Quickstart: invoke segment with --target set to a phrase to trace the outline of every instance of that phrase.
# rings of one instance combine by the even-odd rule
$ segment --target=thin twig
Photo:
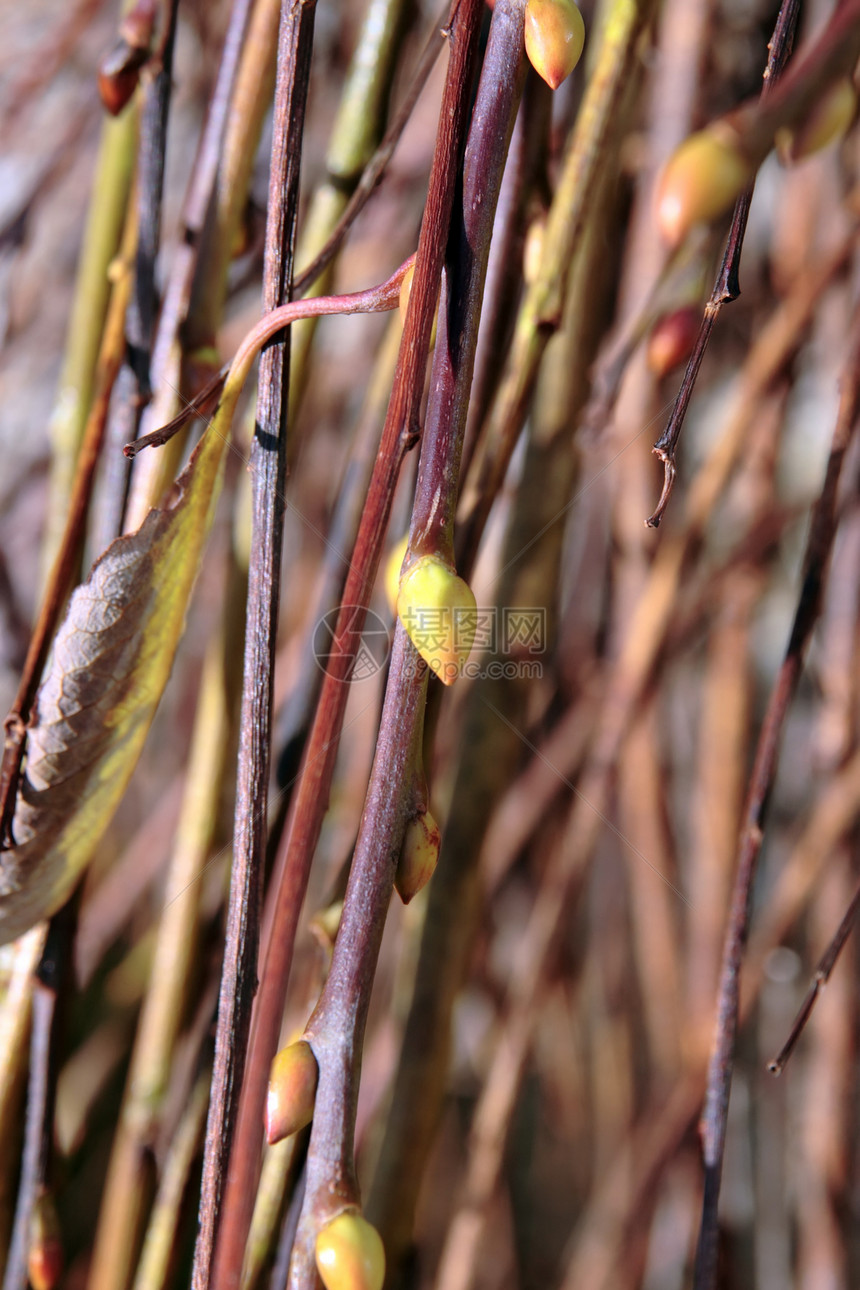
[[[236,1118],[255,993],[268,786],[273,674],[279,605],[286,457],[286,410],[289,379],[289,338],[266,349],[260,364],[256,425],[250,465],[252,476],[252,558],[249,577],[232,870],[214,1066],[200,1202],[200,1223],[191,1281],[196,1290],[210,1290],[221,1200]],[[270,310],[291,299],[301,152],[315,15],[314,0],[282,9],[279,41],[263,297],[264,308]]]
[[[740,294],[739,267],[748,218],[755,182],[755,177],[736,202],[719,272],[710,298],[706,305],[699,332],[666,428],[652,449],[664,466],[664,481],[661,495],[656,508],[646,521],[648,527],[658,527],[666,510],[676,477],[675,455],[688,407],[712,330],[724,304],[734,301]],[[761,98],[765,100],[783,70],[792,50],[799,9],[799,0],[783,0],[770,43]]]
[[[349,688],[347,682],[360,641],[366,609],[377,570],[398,475],[405,453],[416,443],[429,344],[459,159],[465,134],[480,7],[471,0],[454,0],[449,31],[450,55],[439,120],[438,131],[413,280],[393,389],[348,575],[320,699],[272,883],[271,911],[267,910],[267,932],[247,1073],[241,1101],[237,1145],[231,1160],[229,1188],[243,1211],[256,1186],[260,1148],[259,1135],[271,1059],[275,1052],[301,905],[328,797]],[[247,1222],[238,1216],[231,1265],[238,1270]],[[225,1205],[225,1224],[233,1221],[233,1204]]]
[[[69,965],[70,932],[75,912],[67,905],[51,921],[41,960],[35,974],[32,1004],[29,1077],[23,1151],[13,1232],[3,1282],[3,1290],[25,1290],[28,1283],[27,1273],[34,1205],[39,1191],[46,1186],[52,1139],[54,1094],[56,1074],[56,1040],[59,993]]]
[[[776,1058],[769,1062],[767,1069],[773,1075],[780,1075],[793,1052],[811,1014],[819,994],[827,982],[852,929],[860,906],[860,885],[859,883],[834,936],[818,963],[812,981],[786,1041]]]
[[[326,243],[310,263],[297,274],[294,283],[294,290],[298,294],[308,289],[332,262],[351,227],[367,203],[381,179],[438,57],[444,47],[444,29],[440,30],[447,8],[437,18],[413,73],[409,90],[378,147],[366,165],[351,197]]]
[[[354,1159],[355,1120],[366,1018],[396,867],[407,822],[428,809],[421,753],[428,672],[398,621],[373,767],[353,859],[329,978],[305,1033],[319,1065],[319,1081],[308,1155],[306,1190],[289,1273],[292,1290],[309,1290],[315,1283],[313,1246],[320,1226],[359,1198]],[[486,268],[502,176],[525,73],[523,41],[525,6],[522,0],[496,0],[468,140],[461,188],[451,221],[440,302],[438,327],[407,558],[432,552],[450,560],[453,556],[453,521]]]
[[[51,567],[14,701],[4,723],[5,738],[0,777],[0,847],[15,844],[11,832],[20,768],[26,745],[26,731],[52,638],[77,572],[95,476],[103,442],[110,398],[124,353],[124,322],[130,291],[131,276],[128,262],[136,237],[136,217],[131,210],[125,228],[119,272],[115,279],[96,366],[94,398],[84,431],[64,531]]]
[[[117,378],[111,416],[108,422],[102,488],[95,508],[93,545],[99,553],[122,531],[129,483],[129,467],[120,450],[123,443],[136,438],[143,410],[151,398],[151,354],[154,339],[158,298],[155,277],[156,259],[160,245],[167,129],[172,87],[172,68],[178,0],[170,0],[161,13],[166,26],[160,39],[159,70],[146,87],[141,115],[135,191],[138,210],[138,239],[135,254],[133,285],[126,317],[126,358]]]
[[[838,415],[822,490],[814,508],[805,552],[803,580],[785,657],[773,687],[758,743],[746,806],[729,921],[723,953],[714,1045],[710,1061],[707,1091],[701,1126],[705,1180],[705,1188],[694,1284],[697,1290],[712,1290],[716,1276],[718,1239],[718,1202],[723,1161],[735,1039],[738,1022],[740,969],[748,927],[752,886],[762,841],[766,808],[775,773],[783,728],[801,671],[806,648],[817,619],[837,523],[836,497],[843,461],[854,432],[860,390],[860,310],[854,317]]]

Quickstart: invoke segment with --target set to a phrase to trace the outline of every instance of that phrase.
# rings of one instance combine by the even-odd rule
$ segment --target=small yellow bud
[[[319,1072],[312,1049],[306,1041],[301,1040],[287,1046],[276,1055],[271,1066],[266,1109],[266,1132],[268,1143],[272,1145],[305,1127],[312,1120]]]
[[[546,227],[546,216],[540,215],[531,221],[526,232],[523,249],[523,277],[526,284],[531,285],[537,278],[545,241]]]
[[[393,548],[386,564],[384,576],[384,586],[386,597],[392,611],[396,613],[401,571],[408,544],[408,533]]]
[[[648,365],[654,375],[661,378],[686,361],[693,349],[701,321],[701,311],[692,306],[688,306],[663,315],[655,324],[648,339],[646,354]]]
[[[806,121],[794,130],[786,128],[777,131],[776,144],[781,160],[786,163],[796,163],[825,148],[845,135],[853,122],[857,109],[857,93],[851,78],[843,78],[828,88],[810,113]]]
[[[679,244],[693,225],[715,219],[732,205],[751,177],[751,167],[739,151],[734,132],[722,122],[689,137],[674,153],[667,163],[659,182],[657,197],[657,221],[664,239],[672,246]]]
[[[64,1258],[59,1223],[53,1198],[50,1192],[42,1187],[36,1197],[32,1214],[28,1260],[28,1277],[32,1290],[54,1290],[62,1274]]]
[[[579,61],[584,46],[585,30],[582,15],[572,0],[528,0],[525,12],[525,47],[528,58],[539,75],[555,90],[573,70]]]
[[[382,1241],[376,1229],[356,1211],[344,1211],[322,1227],[316,1238],[315,1255],[318,1272],[327,1290],[382,1290],[385,1273],[385,1254]]]
[[[431,813],[429,811],[411,819],[407,826],[395,876],[394,885],[404,904],[408,904],[426,884],[432,876],[438,860],[441,838],[439,827]]]
[[[415,272],[415,266],[414,261],[405,272],[400,288],[399,297],[399,310],[402,321],[405,325],[408,304]]]
[[[477,624],[477,608],[474,596],[467,583],[457,575],[451,567],[437,556],[425,556],[418,559],[401,578],[397,601],[397,613],[418,653],[445,684],[452,684],[462,672],[474,642]]]
[[[322,909],[318,910],[311,920],[308,928],[316,938],[324,950],[331,954],[336,939],[340,924],[344,902],[339,900]]]

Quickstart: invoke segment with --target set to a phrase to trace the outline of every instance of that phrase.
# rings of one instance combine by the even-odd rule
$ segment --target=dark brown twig
[[[666,428],[652,449],[664,465],[664,480],[661,495],[656,508],[646,522],[647,526],[655,528],[659,526],[669,502],[676,475],[675,455],[689,404],[714,325],[724,305],[737,299],[740,294],[739,267],[751,201],[755,184],[755,178],[736,201],[721,265],[711,296],[706,305],[699,332]],[[783,0],[769,47],[769,54],[763,77],[762,100],[766,99],[783,69],[792,50],[799,9],[799,0]]]
[[[218,1280],[213,1265],[224,1176],[229,1158],[246,1055],[256,977],[269,770],[272,688],[279,604],[286,462],[286,415],[289,374],[289,337],[265,350],[260,366],[255,434],[251,452],[252,492],[252,557],[249,575],[232,873],[216,1038],[216,1047],[200,1203],[200,1222],[192,1280],[195,1290],[206,1290]],[[302,140],[315,15],[315,0],[305,0],[283,9],[280,23],[263,299],[267,311],[291,298]]]
[[[94,546],[99,553],[122,531],[130,476],[128,464],[120,451],[122,444],[137,437],[142,413],[152,394],[150,364],[155,333],[158,298],[155,277],[156,259],[160,245],[167,127],[171,96],[173,56],[178,0],[172,0],[162,8],[165,27],[160,40],[157,72],[146,87],[141,115],[136,177],[136,198],[138,210],[138,239],[135,254],[133,286],[126,319],[126,357],[116,382],[112,413],[108,424],[101,499],[96,508]]]
[[[45,945],[35,978],[32,1000],[32,1015],[30,1039],[30,1058],[24,1143],[13,1231],[3,1281],[3,1290],[26,1290],[28,1283],[28,1264],[34,1207],[40,1190],[46,1186],[53,1131],[53,1112],[56,1071],[56,1049],[59,991],[69,965],[70,932],[74,921],[76,902],[72,901],[51,920]]]
[[[844,458],[854,432],[860,395],[860,311],[854,317],[839,409],[822,490],[813,510],[805,554],[803,580],[786,653],[771,694],[759,738],[744,817],[728,927],[724,945],[714,1043],[709,1066],[707,1091],[701,1126],[705,1181],[702,1221],[696,1260],[695,1290],[712,1290],[716,1276],[718,1236],[718,1206],[735,1040],[738,1023],[740,970],[748,928],[752,887],[761,846],[767,804],[776,769],[782,733],[801,670],[807,645],[818,615],[837,523],[837,492]]]
[[[446,9],[436,20],[415,68],[409,90],[383,138],[361,175],[346,207],[326,243],[315,257],[295,278],[294,289],[297,295],[312,286],[333,260],[350,229],[374,192],[385,171],[444,44],[444,31],[439,31]]]
[[[860,883],[856,889],[836,932],[818,963],[806,996],[793,1023],[788,1037],[776,1058],[769,1062],[767,1068],[770,1073],[776,1076],[781,1074],[793,1052],[811,1014],[821,991],[827,983],[835,965],[853,927],[860,905]]]

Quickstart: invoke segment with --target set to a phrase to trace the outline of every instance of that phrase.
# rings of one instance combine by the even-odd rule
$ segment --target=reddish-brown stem
[[[454,519],[457,505],[460,461],[477,341],[477,320],[480,314],[492,226],[507,152],[524,80],[523,33],[524,5],[504,2],[496,7],[469,139],[469,156],[463,179],[462,218],[452,225],[440,301],[437,344],[410,532],[408,560],[432,553],[454,564]],[[493,92],[480,93],[487,86],[494,86]]]
[[[334,643],[274,879],[274,897],[263,954],[246,1081],[242,1090],[236,1148],[230,1168],[230,1193],[225,1209],[225,1251],[228,1223],[230,1248],[222,1263],[225,1287],[238,1277],[248,1220],[248,1197],[254,1194],[259,1166],[263,1109],[269,1068],[276,1047],[296,930],[310,866],[325,811],[347,696],[349,678],[381,552],[394,491],[403,457],[418,437],[418,419],[428,349],[458,165],[464,140],[481,8],[479,0],[455,0],[449,32],[451,49],[434,157],[403,338],[391,398],[339,614]]]
[[[311,287],[333,260],[350,229],[374,192],[385,171],[443,46],[444,32],[439,31],[444,12],[434,23],[432,31],[419,58],[408,92],[378,147],[366,166],[346,207],[324,246],[314,258],[295,278],[294,288],[297,294]]]
[[[427,679],[426,668],[398,622],[373,770],[351,868],[330,975],[306,1032],[320,1070],[308,1157],[305,1197],[294,1249],[290,1280],[293,1290],[305,1290],[314,1283],[314,1242],[321,1225],[359,1198],[354,1162],[355,1117],[366,1019],[379,950],[404,830],[410,817],[427,808],[420,760]],[[423,554],[427,547],[415,547],[416,536],[449,559],[453,557],[453,519],[484,281],[500,184],[523,81],[524,0],[497,0],[471,124],[462,188],[451,225],[410,539],[412,553]]]
[[[701,1126],[705,1179],[702,1221],[696,1260],[695,1290],[712,1290],[716,1280],[718,1223],[717,1212],[724,1151],[734,1048],[738,1022],[740,970],[748,928],[752,887],[762,842],[766,808],[776,768],[782,733],[803,663],[804,654],[818,615],[837,523],[836,495],[844,459],[854,431],[860,399],[860,312],[854,320],[839,409],[822,490],[814,508],[805,554],[803,580],[786,654],[773,687],[757,747],[743,823],[729,921],[723,952],[715,1035]]]
[[[246,615],[243,687],[241,702],[232,870],[200,1205],[200,1222],[192,1280],[195,1290],[206,1290],[218,1283],[219,1269],[215,1260],[221,1199],[235,1126],[256,985],[269,776],[272,689],[278,622],[286,465],[286,417],[289,377],[289,332],[285,340],[270,343],[260,362],[256,423],[249,464],[252,476],[252,535]],[[303,0],[281,9],[262,304],[268,312],[291,298],[298,204],[300,164],[315,15],[315,0]],[[241,350],[238,370],[244,370]]]

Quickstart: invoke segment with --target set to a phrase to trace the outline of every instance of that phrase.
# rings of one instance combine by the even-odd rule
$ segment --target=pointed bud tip
[[[398,616],[418,653],[445,684],[453,684],[463,672],[474,642],[477,626],[477,605],[473,594],[467,583],[442,559],[433,554],[416,559],[400,580],[397,602]]]
[[[382,1290],[385,1273],[385,1254],[382,1241],[376,1229],[356,1211],[344,1211],[321,1228],[316,1238],[315,1255],[318,1272],[327,1290]]]
[[[657,222],[664,240],[671,246],[678,245],[695,224],[715,219],[731,206],[751,177],[751,167],[740,153],[734,132],[722,122],[687,138],[669,159],[660,178],[657,195]]]
[[[411,818],[407,826],[395,877],[395,887],[404,904],[409,904],[431,878],[438,862],[441,840],[441,833],[438,825],[430,812],[426,811],[422,815]]]
[[[572,0],[528,0],[525,13],[525,47],[528,58],[537,72],[553,90],[557,89],[579,62],[584,45],[585,31],[582,15]]]
[[[272,1063],[268,1088],[265,1121],[267,1141],[273,1145],[303,1128],[312,1120],[319,1072],[312,1049],[306,1041],[302,1040],[287,1046],[277,1054]]]
[[[53,1197],[44,1187],[37,1195],[32,1214],[30,1241],[27,1260],[27,1273],[32,1290],[53,1290],[58,1284],[63,1273],[64,1257],[59,1222]]]

